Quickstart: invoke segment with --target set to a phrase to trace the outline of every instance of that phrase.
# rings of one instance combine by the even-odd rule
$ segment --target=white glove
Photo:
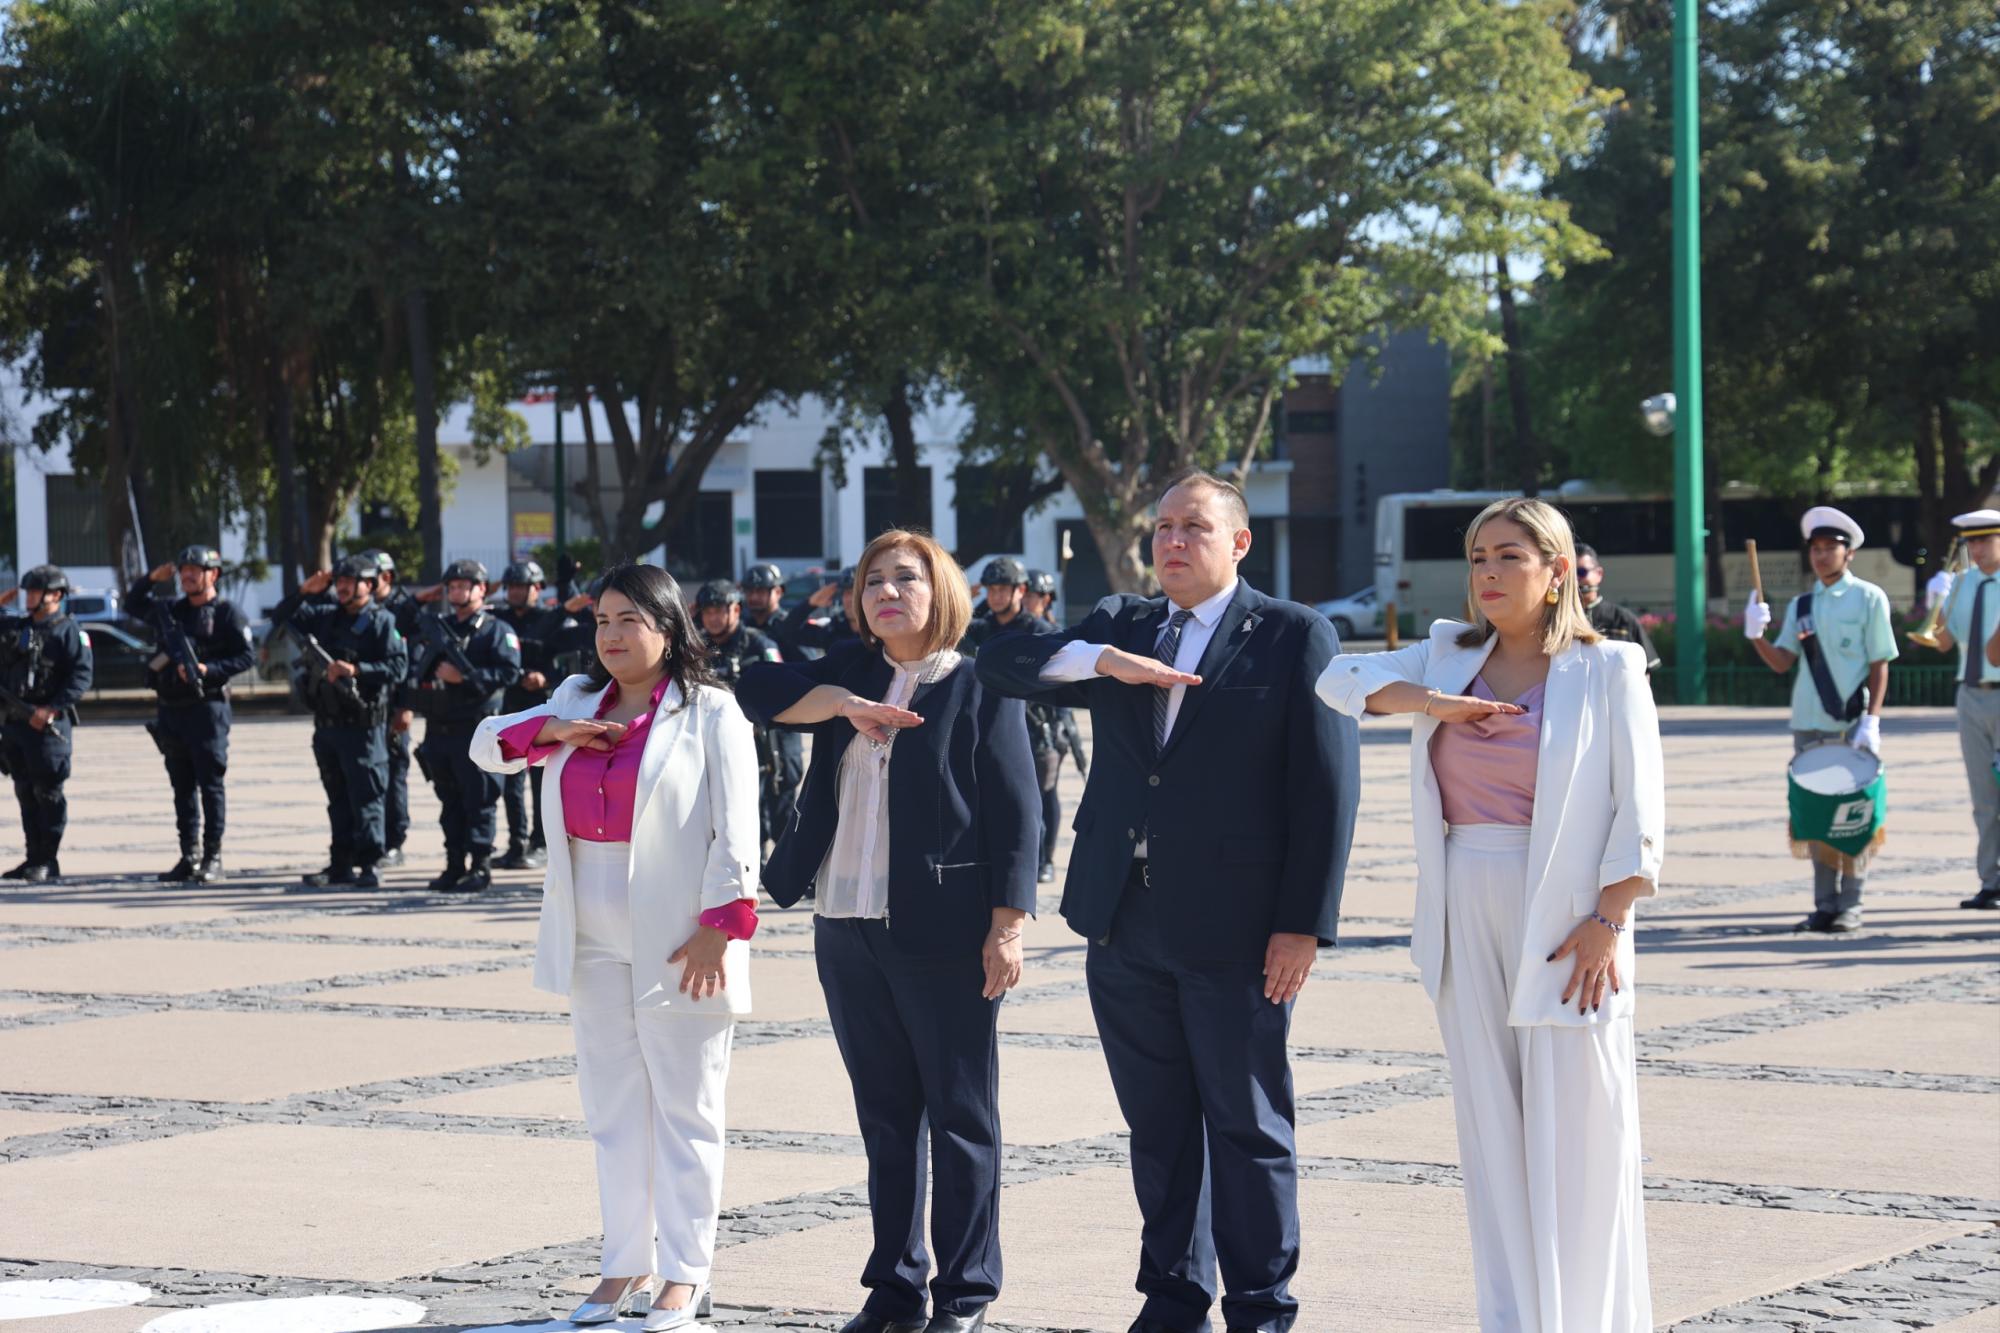
[[[1850,737],[1849,742],[1852,747],[1880,756],[1880,719],[1878,715],[1864,714],[1856,723]]]
[[[1771,623],[1772,615],[1769,605],[1757,597],[1754,591],[1745,606],[1743,631],[1746,638],[1754,640],[1761,639]]]
[[[1931,576],[1926,585],[1927,606],[1935,606],[1941,604],[1949,594],[1954,582],[1954,576],[1949,570],[1940,570]]]

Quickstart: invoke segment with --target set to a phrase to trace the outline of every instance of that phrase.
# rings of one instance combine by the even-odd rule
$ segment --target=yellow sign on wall
[[[554,515],[552,511],[523,511],[512,515],[512,553],[515,560],[529,560],[538,546],[553,543],[555,536]]]

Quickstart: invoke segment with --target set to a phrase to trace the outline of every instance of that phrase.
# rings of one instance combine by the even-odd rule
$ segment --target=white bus
[[[1393,603],[1407,633],[1423,634],[1435,619],[1466,617],[1465,528],[1485,505],[1519,491],[1437,491],[1385,495],[1377,501],[1375,537],[1376,590],[1382,604]],[[1606,567],[1606,595],[1636,611],[1670,615],[1675,607],[1673,509],[1671,495],[1631,493],[1573,480],[1541,495],[1568,514],[1579,541],[1595,548]],[[1757,541],[1766,596],[1777,615],[1782,601],[1804,590],[1810,578],[1797,525],[1801,505],[1734,486],[1724,489],[1723,506],[1725,598],[1711,601],[1712,613],[1738,613],[1751,585],[1744,539]],[[1862,526],[1868,540],[1854,562],[1855,576],[1881,585],[1898,607],[1914,602],[1914,567],[1923,554],[1914,497],[1853,495],[1836,502]]]

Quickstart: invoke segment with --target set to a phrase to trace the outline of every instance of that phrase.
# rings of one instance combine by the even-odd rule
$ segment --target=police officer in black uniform
[[[806,616],[804,606],[787,610],[782,604],[785,577],[777,565],[766,563],[750,566],[743,580],[744,623],[762,631],[774,641],[783,661],[803,660],[805,656],[795,632]],[[774,838],[789,826],[804,772],[803,735],[794,729],[768,728],[761,744],[768,745],[772,770],[766,782],[761,810],[767,837]]]
[[[396,714],[392,708],[386,739],[389,779],[385,802],[384,851],[378,864],[385,868],[402,865],[409,824],[408,777],[411,745],[408,729],[394,725]],[[360,554],[373,559],[379,572],[374,604],[392,617],[401,636],[412,652],[419,637],[417,616],[428,613],[421,602],[400,582],[392,553],[376,547]]]
[[[536,560],[509,563],[501,579],[507,600],[491,614],[514,630],[521,646],[522,676],[504,692],[501,710],[509,714],[545,704],[560,680],[555,674],[554,650],[569,640],[577,622],[563,607],[543,608],[539,602],[547,577]],[[547,858],[541,803],[544,766],[539,764],[503,777],[503,800],[508,832],[508,851],[494,863],[505,870],[544,866]]]
[[[960,644],[960,651],[976,657],[981,648],[1006,634],[1046,635],[1058,632],[1056,626],[1027,609],[1035,581],[1023,564],[1012,557],[998,557],[988,562],[980,576],[986,599]],[[1035,760],[1042,800],[1041,862],[1038,881],[1046,884],[1054,880],[1053,849],[1061,811],[1056,791],[1062,757],[1073,736],[1080,756],[1080,736],[1067,710],[1031,700],[1026,711],[1031,751]],[[1044,574],[1052,591],[1054,581]]]
[[[327,797],[331,832],[329,862],[325,868],[302,879],[307,886],[380,887],[378,869],[383,863],[390,775],[385,722],[406,674],[408,647],[391,614],[376,599],[380,568],[371,553],[346,556],[331,572],[317,571],[272,610],[272,621],[301,640],[295,668],[302,678],[301,693],[314,712],[313,752]],[[306,644],[307,635],[327,655],[324,660]],[[336,600],[329,605],[320,598],[331,587]]]
[[[160,565],[126,591],[126,612],[154,621],[157,653],[148,661],[147,683],[157,692],[158,713],[148,729],[163,756],[172,788],[180,854],[174,866],[157,877],[162,882],[212,883],[223,877],[221,854],[226,814],[225,781],[232,716],[228,681],[252,666],[255,646],[246,617],[238,607],[218,594],[221,553],[202,544],[184,547],[174,563]],[[169,628],[159,623],[165,617],[196,659],[195,679],[169,649]],[[177,574],[182,597],[168,602],[165,588]]]
[[[22,814],[26,852],[24,861],[0,877],[42,884],[60,879],[58,854],[68,815],[64,785],[69,774],[76,705],[92,684],[93,660],[88,637],[65,611],[69,580],[59,567],[44,564],[27,571],[19,587],[0,596],[0,604],[12,602],[18,591],[27,614],[0,616],[0,684],[14,697],[5,700],[5,722],[0,724],[0,770],[10,774]]]
[[[839,576],[814,592],[805,603],[788,617],[788,625],[799,649],[828,653],[836,646],[859,638],[859,633],[847,610],[855,578],[855,569],[849,565],[841,571]]]
[[[417,761],[439,796],[447,857],[447,868],[428,885],[433,891],[480,892],[490,885],[497,805],[504,787],[499,776],[482,770],[469,756],[471,738],[481,719],[498,712],[503,694],[521,676],[521,649],[516,631],[483,608],[489,575],[481,562],[463,559],[452,562],[444,572],[445,595],[451,614],[419,620],[423,639],[412,645],[409,677],[403,693],[402,711],[425,716],[425,734],[417,752]]]
[[[698,590],[693,604],[710,649],[710,664],[718,679],[732,691],[747,663],[782,661],[782,652],[776,642],[764,632],[744,623],[743,594],[735,583],[725,578],[707,581]],[[763,841],[768,843],[789,824],[789,807],[780,819],[775,795],[783,772],[776,740],[781,732],[752,723],[759,762],[760,792],[760,825]]]
[[[1661,661],[1641,621],[1629,608],[1611,601],[1603,595],[1604,566],[1595,549],[1588,544],[1578,543],[1576,569],[1578,590],[1591,625],[1600,635],[1611,640],[1637,643],[1645,653],[1648,673],[1660,667]]]

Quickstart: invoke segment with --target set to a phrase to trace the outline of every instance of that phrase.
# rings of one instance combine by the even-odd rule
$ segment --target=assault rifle
[[[184,673],[186,687],[197,694],[202,693],[202,677],[199,660],[185,631],[172,614],[170,601],[154,598],[151,604],[151,616],[160,652],[169,658],[166,674],[169,684],[178,688],[177,677]]]
[[[336,681],[327,672],[335,659],[317,638],[298,621],[287,623],[287,628],[300,646],[306,657],[308,677],[307,697],[312,700],[321,688],[331,688],[341,701],[362,712],[368,708],[360,693],[356,677],[349,676]]]

